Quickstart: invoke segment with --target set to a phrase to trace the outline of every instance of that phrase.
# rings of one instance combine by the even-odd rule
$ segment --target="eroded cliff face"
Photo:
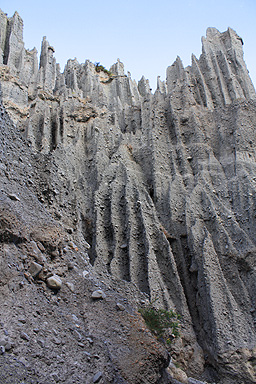
[[[167,70],[167,80],[163,83],[159,78],[156,92],[152,94],[147,80],[143,76],[138,84],[125,74],[123,64],[118,60],[110,69],[110,74],[96,71],[95,65],[88,60],[83,64],[69,60],[62,74],[54,56],[54,48],[43,38],[39,67],[36,50],[28,51],[24,48],[22,33],[22,21],[17,12],[10,20],[1,12],[0,59],[2,103],[15,125],[17,137],[21,137],[30,146],[27,150],[33,160],[32,169],[24,181],[38,198],[36,204],[42,208],[84,248],[85,241],[90,244],[87,261],[94,271],[119,282],[140,291],[167,308],[173,308],[183,316],[182,337],[173,347],[173,354],[189,374],[199,377],[204,374],[221,383],[253,383],[256,379],[255,366],[256,318],[255,293],[256,289],[255,206],[256,172],[255,160],[256,94],[243,59],[242,40],[231,28],[222,33],[213,28],[208,28],[206,38],[202,38],[203,50],[199,59],[193,56],[191,66],[184,68],[179,57]],[[147,382],[156,382],[157,374],[152,380]]]

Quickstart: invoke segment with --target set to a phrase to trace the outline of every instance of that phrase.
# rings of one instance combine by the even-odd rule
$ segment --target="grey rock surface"
[[[39,68],[36,50],[25,50],[22,35],[22,20],[17,13],[10,19],[0,13],[0,75],[2,100],[1,111],[1,200],[0,232],[1,276],[0,293],[3,301],[10,297],[1,316],[3,327],[9,326],[13,340],[21,331],[20,324],[29,338],[26,342],[28,361],[20,361],[22,346],[16,345],[10,358],[10,365],[16,358],[18,370],[34,382],[32,358],[43,361],[36,372],[47,380],[65,382],[67,375],[73,372],[73,382],[87,375],[92,382],[95,372],[104,372],[100,382],[133,383],[171,383],[163,369],[168,366],[168,358],[162,346],[151,348],[152,337],[145,332],[141,345],[139,319],[135,311],[143,300],[157,300],[157,305],[175,309],[182,316],[182,337],[172,345],[171,353],[173,358],[189,376],[202,380],[230,384],[239,382],[247,384],[255,382],[256,336],[255,282],[256,278],[256,225],[255,221],[256,163],[256,94],[243,59],[242,40],[231,28],[222,34],[214,28],[208,28],[200,58],[192,57],[192,65],[184,68],[180,57],[168,68],[166,83],[158,79],[157,91],[153,95],[147,80],[143,76],[138,84],[126,75],[120,59],[110,69],[110,74],[99,70],[88,60],[82,65],[76,60],[69,60],[62,74],[54,56],[54,48],[43,38]],[[64,284],[57,295],[46,287],[47,279],[56,272],[63,280],[75,282],[75,291]],[[17,317],[24,313],[20,305],[29,312],[26,323],[10,324],[10,304],[15,296]],[[55,366],[50,367],[51,356],[43,357],[42,349],[49,348],[60,348]],[[91,301],[91,293],[96,290],[106,291],[106,300]],[[32,262],[43,266],[36,280],[28,270]],[[56,345],[49,329],[56,329],[55,339],[61,340],[65,327],[72,330],[63,338],[64,344]],[[34,332],[37,322],[42,343],[34,343]],[[63,360],[71,363],[70,372],[60,369]],[[125,311],[116,311],[116,303],[125,304]],[[82,320],[73,326],[71,314]],[[4,360],[5,365],[10,356],[4,353]],[[9,199],[10,194],[20,199]],[[92,334],[92,344],[87,341]]]

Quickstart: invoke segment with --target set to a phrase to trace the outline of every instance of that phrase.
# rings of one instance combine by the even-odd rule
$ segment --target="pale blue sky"
[[[132,78],[139,80],[143,75],[150,80],[151,87],[155,89],[157,75],[164,81],[167,66],[172,64],[178,54],[181,58],[184,65],[189,65],[192,53],[199,57],[201,50],[201,37],[205,35],[207,27],[215,27],[221,31],[225,31],[230,26],[243,38],[245,59],[252,79],[256,86],[256,0],[160,0],[156,1],[136,0],[110,0],[71,1],[59,0],[45,1],[25,0],[1,0],[0,8],[11,17],[16,9],[24,20],[24,39],[26,48],[31,50],[34,46],[40,51],[42,37],[47,35],[47,39],[54,48],[56,60],[60,63],[63,71],[67,59],[77,57],[79,62],[84,62],[87,58],[93,62],[101,62],[107,69],[119,58],[125,65],[125,70],[131,72]]]

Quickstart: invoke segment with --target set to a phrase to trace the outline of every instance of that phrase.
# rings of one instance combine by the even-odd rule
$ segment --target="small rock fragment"
[[[41,242],[39,242],[38,241],[37,246],[40,250],[41,252],[45,252],[45,248]]]
[[[20,201],[19,197],[14,194],[8,194],[8,196],[11,200],[16,201]]]
[[[20,337],[24,340],[29,341],[30,339],[31,338],[27,335],[28,334],[22,331],[20,334]]]
[[[34,281],[33,278],[30,273],[26,272],[24,272],[24,276],[28,281],[28,282],[32,283]]]
[[[11,350],[11,349],[13,345],[9,342],[7,342],[5,346],[5,350],[7,351]]]
[[[189,270],[191,273],[196,272],[198,271],[198,267],[196,261],[193,261],[189,269]]]
[[[78,317],[74,314],[72,314],[72,318],[74,322],[79,322],[79,321]]]
[[[18,317],[18,321],[24,324],[26,323],[26,318],[24,317]]]
[[[33,254],[37,256],[40,251],[37,244],[33,239],[30,243],[30,247]]]
[[[3,355],[5,352],[5,347],[1,345],[0,348],[0,355]]]
[[[53,343],[57,344],[55,345],[60,345],[61,344],[61,340],[57,338],[54,338],[53,341]]]
[[[74,269],[74,263],[72,262],[68,262],[67,266],[68,268],[68,270],[70,270]]]
[[[62,285],[62,281],[60,277],[58,275],[54,274],[54,275],[48,278],[47,280],[47,284],[49,288],[53,289],[58,290],[60,289]]]
[[[2,339],[0,339],[0,346],[5,346],[7,342],[6,340]]]
[[[125,309],[125,307],[120,303],[116,303],[116,308],[121,311],[124,311]]]
[[[41,271],[43,267],[41,267],[43,266],[35,262],[32,262],[29,268],[29,272],[34,279]]]
[[[67,287],[69,288],[71,292],[74,292],[75,290],[74,284],[69,282],[66,282]]]
[[[54,372],[50,375],[51,377],[55,382],[59,382],[59,378],[56,372]]]
[[[50,253],[51,257],[54,258],[59,256],[59,254],[58,250],[54,249],[56,250],[52,250]]]
[[[102,371],[101,373],[100,371],[96,373],[93,378],[93,383],[97,383],[101,380],[102,376]]]
[[[91,294],[92,299],[96,300],[98,299],[102,299],[106,298],[106,295],[102,290],[98,289],[100,290],[95,290],[92,294],[92,296]]]
[[[45,345],[45,343],[43,339],[38,339],[37,342],[43,349]]]
[[[76,251],[78,251],[78,247],[74,244],[75,243],[71,241],[70,240],[68,244],[70,248]]]

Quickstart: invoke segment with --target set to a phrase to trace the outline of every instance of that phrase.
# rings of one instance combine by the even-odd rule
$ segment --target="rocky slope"
[[[167,70],[167,82],[158,81],[157,91],[152,94],[147,80],[143,76],[138,84],[125,74],[123,65],[119,60],[107,72],[99,69],[88,60],[83,64],[69,60],[62,74],[54,56],[54,48],[43,38],[39,66],[36,50],[29,51],[24,48],[22,19],[17,13],[10,19],[0,12],[0,65],[2,105],[1,130],[1,287],[1,322],[4,353],[0,361],[10,375],[4,382],[22,382],[22,374],[28,382],[48,383],[57,381],[69,383],[92,382],[141,383],[174,382],[165,370],[169,360],[166,350],[146,329],[136,310],[149,298],[165,308],[173,308],[182,315],[182,337],[172,345],[172,356],[190,376],[226,384],[255,382],[256,340],[255,326],[256,322],[255,291],[256,287],[255,206],[256,173],[255,158],[256,94],[243,59],[242,40],[231,28],[222,33],[213,28],[208,28],[200,58],[193,57],[191,66],[184,68],[179,57]],[[61,276],[62,286],[57,294],[49,288],[48,278],[53,275]],[[101,287],[106,298],[94,301],[90,294]]]

